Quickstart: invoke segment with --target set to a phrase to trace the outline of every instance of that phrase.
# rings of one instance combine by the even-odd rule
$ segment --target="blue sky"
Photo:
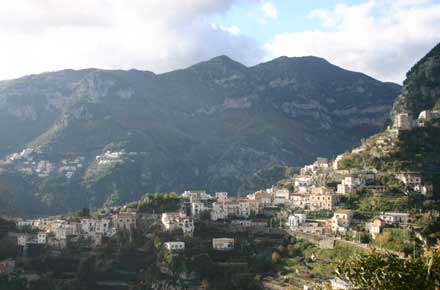
[[[323,57],[334,64],[350,70],[359,71],[384,81],[402,82],[410,67],[440,41],[440,0],[313,0],[308,1],[290,0],[84,0],[3,0],[0,10],[0,79],[9,79],[29,74],[60,70],[69,68],[78,69],[93,67],[108,69],[129,69],[133,68],[160,73],[184,67],[224,54],[249,66],[281,56],[291,57],[309,55]]]
[[[279,33],[308,31],[313,30],[329,30],[329,28],[323,27],[319,21],[309,16],[310,12],[317,9],[331,9],[337,4],[343,3],[349,5],[359,4],[365,1],[350,1],[318,0],[309,1],[287,0],[276,0],[274,1],[267,1],[275,7],[277,12],[277,19],[263,21],[262,12],[259,7],[249,3],[238,3],[232,6],[231,10],[226,14],[213,17],[212,22],[225,26],[236,25],[244,35],[251,35],[257,40],[262,42],[270,40],[270,38]]]

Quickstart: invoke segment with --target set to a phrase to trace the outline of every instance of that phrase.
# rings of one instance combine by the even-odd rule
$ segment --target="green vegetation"
[[[433,290],[439,289],[440,285],[440,252],[438,247],[433,249],[425,248],[424,254],[414,257],[403,259],[394,254],[374,251],[368,254],[356,255],[346,261],[339,263],[336,273],[342,279],[348,281],[355,289],[376,290],[412,290],[416,289]]]
[[[410,196],[399,193],[395,193],[373,194],[364,193],[362,194],[352,194],[346,198],[345,204],[347,208],[354,210],[358,212],[366,214],[370,214],[386,212],[408,212],[415,211],[424,207],[423,203],[424,199],[423,197],[415,195],[410,195]]]
[[[138,211],[145,213],[154,213],[152,212],[159,213],[166,212],[175,211],[179,210],[181,206],[181,200],[176,193],[155,193],[153,194],[146,194],[143,199],[138,202]]]
[[[406,229],[394,228],[385,228],[382,233],[378,235],[372,244],[377,247],[399,252],[402,252],[406,254],[413,254],[415,246],[416,250],[420,250],[419,243],[416,247],[416,242],[414,235]]]
[[[330,278],[334,276],[334,270],[337,264],[348,259],[353,255],[365,252],[357,247],[337,242],[334,249],[321,249],[306,241],[299,239],[283,248],[281,252],[282,256],[282,260],[278,266],[279,271],[282,273],[300,273],[322,278]],[[295,279],[296,275],[292,278]]]

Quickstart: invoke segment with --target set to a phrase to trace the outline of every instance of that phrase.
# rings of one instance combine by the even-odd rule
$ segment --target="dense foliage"
[[[425,248],[423,256],[411,257],[403,259],[394,254],[375,251],[365,255],[356,255],[344,262],[340,263],[337,269],[337,274],[342,279],[349,282],[355,289],[370,290],[410,290],[419,289],[430,290],[439,289],[440,285],[440,250],[439,245],[435,248]]]
[[[181,200],[176,193],[156,193],[152,194],[147,194],[143,199],[138,202],[138,208],[140,212],[149,213],[157,213],[177,211],[181,206]]]

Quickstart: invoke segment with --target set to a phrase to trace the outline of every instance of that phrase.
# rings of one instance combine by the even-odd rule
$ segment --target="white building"
[[[295,228],[306,222],[306,214],[297,214],[299,213],[295,214],[289,215],[288,220],[286,224],[291,228]]]
[[[399,113],[401,114],[397,114],[394,118],[394,122],[393,124],[395,129],[402,130],[411,130],[414,126],[414,122],[412,117],[407,113]]]
[[[289,190],[285,189],[277,189],[274,193],[274,198],[273,203],[274,205],[285,204],[288,202],[289,202],[290,194]]]
[[[28,234],[19,234],[17,237],[17,242],[18,246],[26,246],[27,243],[34,239],[32,235]]]
[[[295,188],[298,193],[304,193],[302,194],[309,193],[310,193],[312,187],[314,183],[313,177],[308,175],[300,175],[295,178],[294,183]]]
[[[355,192],[357,188],[365,184],[365,180],[366,179],[357,177],[351,176],[347,176],[342,180],[341,184],[337,184],[337,193],[345,195],[346,194],[351,194]]]
[[[381,233],[385,223],[382,219],[378,218],[374,218],[372,222],[368,224],[367,223],[367,228],[373,239],[374,239]]]
[[[241,199],[237,200],[230,200],[222,202],[216,202],[212,204],[211,220],[216,220],[236,217],[243,218],[249,218],[253,209],[251,204],[253,203],[246,199]]]
[[[231,238],[214,238],[213,237],[212,242],[213,249],[218,250],[230,250],[234,248],[235,241]]]
[[[396,178],[403,182],[406,186],[413,186],[411,187],[420,186],[422,183],[422,177],[416,173],[408,172],[403,172],[405,173],[400,173],[396,175]]]
[[[199,201],[193,201],[195,202],[191,202],[191,216],[196,217],[198,217],[202,212],[210,210],[211,209],[207,206],[205,202]]]
[[[398,223],[406,223],[411,222],[411,219],[408,213],[398,213],[388,212],[390,213],[385,213],[381,215],[380,216],[381,219],[387,223],[393,223],[391,224]]]
[[[161,217],[161,221],[166,230],[173,230],[178,227],[180,219],[186,218],[186,214],[182,211],[177,211],[179,212],[168,212],[162,213]]]
[[[309,199],[308,195],[307,195],[300,193],[294,193],[290,195],[290,202],[292,207],[297,208],[304,208],[309,205],[310,202]]]
[[[195,228],[194,227],[194,222],[192,218],[187,217],[185,213],[183,212],[169,212],[167,213],[162,213],[161,220],[162,223],[166,230],[170,230],[170,231],[174,230],[181,229],[184,235],[192,236],[193,233]]]
[[[183,251],[185,248],[185,243],[180,241],[170,241],[172,242],[168,242],[164,243],[165,248],[170,251]]]
[[[333,232],[340,232],[344,233],[348,230],[350,225],[352,221],[353,213],[351,210],[345,209],[339,209],[334,212],[333,218],[332,216],[331,221],[331,228]]]
[[[194,202],[206,201],[207,200],[212,199],[212,196],[208,194],[205,190],[191,190],[189,191],[184,191],[184,194],[183,192],[182,197],[187,198],[189,198],[191,203]]]
[[[81,231],[86,234],[89,234],[96,231],[96,225],[98,221],[99,220],[93,219],[81,219]]]
[[[228,218],[228,208],[225,202],[223,202],[217,201],[219,202],[214,202],[212,206],[211,216],[211,220],[215,221],[219,220],[223,220],[227,218]]]
[[[47,233],[45,232],[39,232],[37,235],[37,243],[40,244],[46,244],[47,242]]]

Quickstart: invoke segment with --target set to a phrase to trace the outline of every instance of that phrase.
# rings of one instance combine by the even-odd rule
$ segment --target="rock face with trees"
[[[146,192],[182,191],[186,188],[203,188],[213,191],[245,192],[270,185],[289,174],[289,167],[305,165],[319,155],[330,156],[351,147],[359,141],[380,129],[400,88],[397,84],[379,82],[363,74],[344,70],[318,57],[279,58],[249,68],[223,55],[184,69],[163,74],[135,70],[115,71],[92,69],[75,71],[68,70],[29,76],[14,80],[0,82],[0,161],[0,209],[8,213],[37,213],[62,212],[83,207],[118,204],[138,199]]]

